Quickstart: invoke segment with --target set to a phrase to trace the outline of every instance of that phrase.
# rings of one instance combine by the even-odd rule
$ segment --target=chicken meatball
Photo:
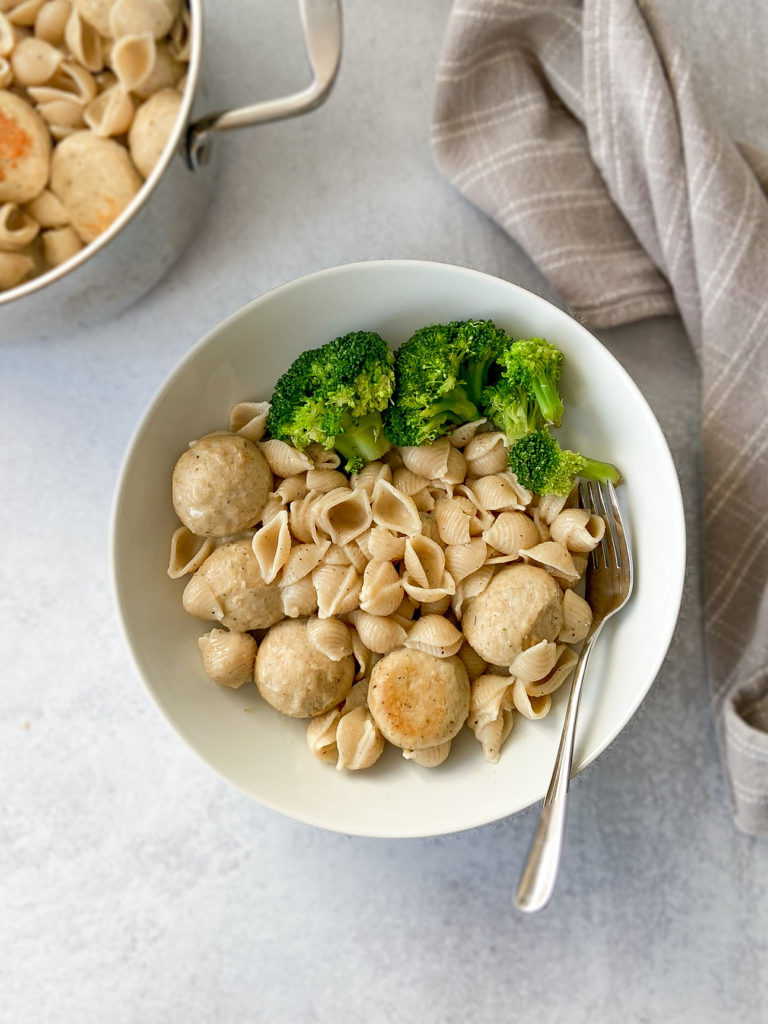
[[[239,435],[221,432],[202,437],[177,459],[172,478],[172,495],[174,508],[182,523],[193,533],[200,536],[222,537],[240,532],[258,522],[273,484],[272,474],[262,453],[254,443]]]
[[[562,591],[556,581],[544,569],[520,563],[501,569],[483,592],[467,601],[462,618],[462,630],[471,647],[486,661],[495,665],[509,666],[520,652],[544,640],[554,641],[563,626]]]
[[[281,713],[298,718],[312,717],[324,713],[343,701],[352,687],[355,670],[355,661],[352,655],[347,655],[334,662],[311,644],[307,630],[307,619],[290,619],[273,626],[262,641],[256,657],[255,678],[258,689],[264,700]]]
[[[450,740],[459,732],[468,715],[470,699],[470,683],[465,667],[458,657],[440,658],[421,650],[399,649],[388,654],[375,665],[371,673],[368,695],[369,708],[375,723],[385,738],[395,745],[407,750],[418,750],[432,747]]]
[[[182,598],[183,606],[187,612],[201,619],[219,621],[230,630],[239,632],[270,627],[283,617],[281,595],[276,583],[267,584],[264,580],[257,560],[253,552],[250,537],[220,545],[208,556],[186,585]]]

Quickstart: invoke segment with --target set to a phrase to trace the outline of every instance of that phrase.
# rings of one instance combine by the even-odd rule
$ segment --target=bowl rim
[[[5,306],[41,291],[73,273],[101,252],[133,219],[149,200],[173,159],[178,155],[184,158],[183,149],[186,143],[186,134],[184,130],[189,120],[198,83],[202,58],[203,32],[202,0],[187,0],[190,12],[190,54],[182,100],[172,131],[156,164],[131,201],[110,226],[71,258],[12,288],[0,292],[0,313]]]
[[[657,648],[656,656],[647,671],[649,682],[625,707],[624,712],[601,742],[591,748],[580,762],[574,761],[572,779],[579,775],[603,753],[625,728],[654,684],[669,649],[679,617],[685,583],[687,560],[687,530],[684,504],[677,470],[662,429],[642,391],[616,357],[589,329],[566,310],[528,288],[495,275],[468,267],[435,260],[385,258],[346,262],[310,272],[275,286],[250,300],[216,323],[199,338],[164,377],[141,416],[126,446],[114,491],[109,532],[111,590],[122,635],[143,688],[172,730],[215,774],[255,802],[292,820],[328,831],[366,838],[402,839],[432,837],[463,832],[503,820],[531,807],[537,800],[503,814],[483,812],[480,806],[460,824],[439,830],[414,827],[383,831],[374,827],[335,826],[319,815],[286,810],[278,801],[262,795],[256,796],[224,772],[201,751],[182,725],[171,716],[142,668],[136,646],[132,641],[121,599],[118,566],[118,539],[123,491],[134,453],[155,412],[178,375],[214,337],[273,297],[301,287],[309,281],[366,269],[373,273],[388,267],[413,268],[439,268],[500,283],[558,311],[601,347],[616,371],[635,393],[647,426],[657,437],[674,485],[674,491],[665,495],[665,507],[676,512],[673,520],[678,542],[673,546],[678,558],[668,568],[667,587],[675,592],[674,602]]]

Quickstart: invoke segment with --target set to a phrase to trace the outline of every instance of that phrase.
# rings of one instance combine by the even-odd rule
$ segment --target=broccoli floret
[[[401,346],[395,357],[396,382],[393,403],[384,416],[385,431],[392,442],[399,445],[416,445],[429,443],[450,432],[455,426],[481,417],[479,406],[490,368],[502,346],[510,341],[506,333],[490,321],[467,320],[423,327]]]
[[[394,358],[386,342],[375,332],[356,331],[335,339],[319,348],[303,352],[275,384],[266,427],[269,436],[290,442],[299,450],[314,442],[327,449],[335,448],[347,461],[346,467],[349,472],[356,472],[368,462],[377,459],[392,446],[384,434],[381,414],[390,401],[394,385]]]
[[[603,482],[618,483],[622,477],[614,465],[588,458],[576,452],[561,448],[557,441],[545,430],[536,430],[519,439],[510,447],[508,457],[509,465],[522,486],[539,495],[550,494],[566,495],[570,492],[576,477]]]
[[[563,412],[563,404],[558,391],[558,382],[562,373],[563,355],[561,351],[541,338],[515,340],[501,349],[497,359],[497,365],[501,372],[499,384],[504,383],[506,387],[506,394],[497,397],[495,405],[505,407],[504,398],[515,399],[519,394],[524,413],[523,419],[529,422],[538,421],[536,426],[559,425]],[[487,405],[491,405],[492,395],[486,394],[483,399]],[[524,410],[527,404],[533,405],[536,409]],[[518,414],[512,413],[513,420],[518,419]],[[489,416],[498,422],[489,412]]]

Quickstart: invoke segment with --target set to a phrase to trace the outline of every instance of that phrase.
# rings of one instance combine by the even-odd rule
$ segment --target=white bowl
[[[467,269],[428,262],[376,261],[323,270],[273,290],[232,315],[192,349],[170,376],[146,412],[127,453],[117,493],[113,522],[113,575],[117,602],[129,646],[149,694],[181,737],[218,773],[262,804],[300,821],[344,833],[383,837],[411,837],[442,834],[477,826],[509,815],[544,797],[553,764],[567,695],[565,686],[557,693],[550,716],[537,722],[518,718],[497,765],[486,764],[475,738],[464,728],[445,764],[431,771],[404,760],[394,747],[370,771],[342,773],[313,757],[305,743],[306,722],[282,716],[262,702],[253,683],[233,691],[212,684],[203,674],[196,639],[211,627],[187,615],[180,605],[184,580],[171,581],[166,574],[170,538],[177,524],[170,500],[170,478],[175,461],[191,439],[226,426],[230,407],[238,401],[268,399],[274,381],[300,352],[355,329],[374,329],[396,346],[423,324],[469,318],[490,318],[516,336],[544,336],[566,354],[562,389],[566,411],[561,436],[568,445],[620,466],[626,478],[619,491],[634,543],[636,586],[629,605],[606,626],[591,658],[583,695],[575,753],[575,770],[581,770],[609,745],[635,712],[654,680],[671,640],[682,594],[685,557],[685,526],[678,480],[663,434],[646,401],[627,373],[589,331],[552,304],[514,284]]]

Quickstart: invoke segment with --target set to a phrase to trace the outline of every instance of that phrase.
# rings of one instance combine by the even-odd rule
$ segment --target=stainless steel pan
[[[203,0],[189,0],[191,43],[186,89],[173,139],[135,199],[105,233],[69,261],[13,289],[0,292],[0,340],[50,336],[58,330],[112,315],[135,301],[167,271],[190,240],[209,201],[213,178],[214,137],[217,133],[294,116],[314,109],[326,98],[334,82],[340,62],[342,41],[340,0],[299,0],[305,44],[312,75],[310,86],[296,94],[233,110],[204,114],[205,57],[203,51]]]

